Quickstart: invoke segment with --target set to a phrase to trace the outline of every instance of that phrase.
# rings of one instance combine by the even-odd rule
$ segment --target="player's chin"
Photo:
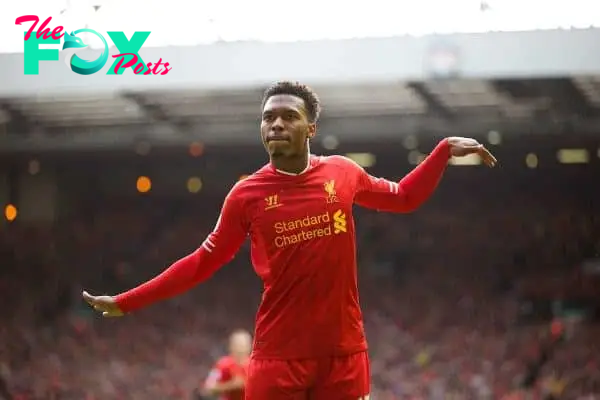
[[[288,143],[280,142],[269,142],[266,147],[268,152],[270,156],[275,157],[282,157],[287,155],[289,151],[289,145]]]
[[[274,159],[278,158],[282,158],[286,156],[286,154],[284,151],[280,150],[275,150],[271,151],[270,149],[269,153],[270,157]]]

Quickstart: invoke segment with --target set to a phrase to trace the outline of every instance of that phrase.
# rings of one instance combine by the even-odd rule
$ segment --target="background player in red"
[[[231,334],[229,340],[229,355],[223,357],[219,359],[211,370],[208,377],[204,383],[203,394],[207,396],[212,396],[220,400],[244,400],[244,390],[251,348],[252,337],[246,330],[238,330]]]
[[[293,82],[281,82],[266,90],[262,105],[261,139],[269,155],[269,163],[244,180],[237,183],[227,196],[215,228],[198,249],[175,263],[154,279],[117,296],[93,296],[83,292],[84,299],[106,317],[120,316],[185,292],[209,277],[219,268],[232,259],[246,238],[250,237],[252,265],[265,286],[256,320],[255,337],[245,390],[247,400],[355,400],[368,398],[370,388],[369,363],[361,310],[359,304],[353,206],[358,205],[376,210],[402,213],[413,212],[430,197],[439,183],[451,156],[480,155],[486,165],[493,166],[497,161],[483,146],[473,139],[454,137],[443,139],[425,160],[399,182],[373,177],[350,159],[340,156],[319,157],[310,154],[309,142],[315,136],[320,109],[318,97],[310,88]]]

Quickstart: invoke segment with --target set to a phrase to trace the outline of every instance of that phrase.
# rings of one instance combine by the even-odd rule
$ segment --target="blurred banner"
[[[4,78],[0,90],[0,96],[25,96],[34,94],[107,93],[123,90],[212,89],[260,87],[280,79],[289,79],[319,84],[391,83],[400,80],[422,80],[442,76],[485,79],[492,77],[498,78],[545,77],[591,75],[600,73],[600,53],[598,49],[600,29],[558,30],[472,34],[434,35],[427,36],[297,42],[292,43],[234,42],[188,47],[142,47],[139,53],[145,63],[168,62],[173,69],[166,75],[135,76],[131,70],[121,75],[106,75],[112,61],[96,74],[84,76],[74,73],[64,62],[39,61],[39,75],[24,75],[24,54],[0,54],[0,75]]]

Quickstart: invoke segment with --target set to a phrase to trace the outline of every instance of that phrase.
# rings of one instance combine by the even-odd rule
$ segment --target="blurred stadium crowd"
[[[600,291],[595,277],[585,276],[580,265],[600,251],[600,196],[597,185],[590,185],[589,167],[567,166],[548,173],[520,174],[499,171],[491,176],[478,168],[451,167],[434,198],[413,215],[394,215],[356,210],[359,241],[361,299],[372,358],[373,396],[376,400],[409,399],[503,399],[517,389],[529,362],[538,355],[540,340],[547,334],[550,319],[564,311],[588,313],[575,324],[568,324],[566,338],[544,367],[529,398],[591,399],[600,397],[600,330],[596,306]],[[201,384],[215,359],[224,353],[227,334],[235,328],[252,329],[254,313],[261,294],[261,285],[252,270],[246,248],[207,283],[179,298],[118,320],[103,320],[94,315],[79,298],[82,287],[96,293],[115,293],[145,280],[197,246],[213,226],[223,197],[207,195],[191,200],[155,198],[150,195],[116,199],[87,197],[53,224],[14,222],[0,231],[0,300],[4,306],[0,335],[0,375],[17,399],[186,399]]]

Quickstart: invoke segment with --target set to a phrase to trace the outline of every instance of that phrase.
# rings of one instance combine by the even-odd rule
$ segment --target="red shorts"
[[[272,360],[254,359],[250,361],[245,391],[245,400],[368,400],[370,389],[370,372],[368,356],[365,351],[347,356],[316,359],[290,360]]]

